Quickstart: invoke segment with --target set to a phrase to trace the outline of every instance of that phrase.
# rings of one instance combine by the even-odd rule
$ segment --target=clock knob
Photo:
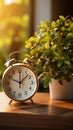
[[[15,58],[8,60],[4,65],[7,67],[14,63],[16,60]]]

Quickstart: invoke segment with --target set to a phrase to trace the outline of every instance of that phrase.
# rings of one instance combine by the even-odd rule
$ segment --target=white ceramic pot
[[[49,84],[50,98],[54,99],[58,99],[63,100],[73,99],[73,81],[70,82],[64,81],[63,85],[59,84],[59,82],[57,80],[53,79],[52,78],[52,83]]]

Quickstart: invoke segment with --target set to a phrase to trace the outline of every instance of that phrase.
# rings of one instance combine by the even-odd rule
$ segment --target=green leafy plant
[[[57,79],[62,85],[64,79],[68,81],[73,80],[73,16],[72,18],[68,17],[60,16],[59,17],[56,21],[52,21],[50,24],[49,21],[44,22],[42,21],[41,21],[39,26],[39,33],[36,32],[34,35],[35,36],[30,37],[26,42],[25,47],[28,53],[26,55],[25,53],[25,58],[27,58],[29,63],[33,68],[37,74],[43,77],[44,82],[44,86],[48,86],[48,83],[51,82],[51,78]]]

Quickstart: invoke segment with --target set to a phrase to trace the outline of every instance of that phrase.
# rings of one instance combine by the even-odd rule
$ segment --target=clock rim
[[[21,63],[16,63],[11,65],[7,68],[6,69],[3,74],[2,79],[2,81],[3,87],[2,87],[5,94],[12,100],[21,102],[24,101],[30,100],[35,94],[38,90],[39,86],[39,82],[37,76],[32,68],[31,69],[28,65]],[[9,96],[5,88],[6,88],[4,85],[4,81],[6,77],[6,75],[8,72],[12,67],[16,67],[17,66],[23,66],[32,71],[36,79],[36,87],[34,93],[29,97],[25,99],[21,99],[20,101],[20,99],[16,99],[12,97]]]

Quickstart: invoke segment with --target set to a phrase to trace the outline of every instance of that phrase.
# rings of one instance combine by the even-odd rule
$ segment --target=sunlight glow
[[[17,1],[15,0],[4,0],[4,3],[8,5],[9,4],[11,4]]]

